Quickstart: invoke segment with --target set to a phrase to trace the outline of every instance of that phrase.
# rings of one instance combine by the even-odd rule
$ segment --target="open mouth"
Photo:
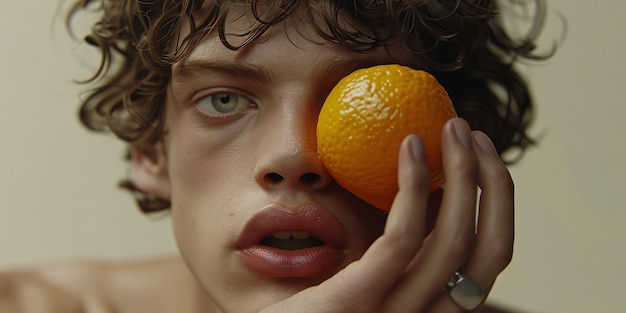
[[[320,239],[307,232],[297,231],[284,231],[280,232],[275,232],[267,236],[261,240],[260,244],[266,246],[272,247],[283,250],[297,250],[304,249],[312,247],[320,246],[324,244]]]
[[[313,204],[304,204],[300,206],[289,208],[275,204],[271,204],[252,216],[243,228],[235,243],[235,248],[243,263],[250,269],[259,274],[274,277],[311,277],[325,275],[338,269],[345,260],[346,256],[345,250],[348,240],[345,229],[336,217],[328,211]]]

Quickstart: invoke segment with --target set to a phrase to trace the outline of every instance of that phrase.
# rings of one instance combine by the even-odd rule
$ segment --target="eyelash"
[[[256,104],[249,97],[245,96],[240,93],[229,90],[213,90],[213,91],[202,93],[193,100],[192,101],[196,109],[202,113],[206,118],[213,119],[226,119],[230,118],[235,117],[242,114],[248,110],[245,109],[256,107]],[[232,112],[228,112],[220,113],[218,109],[214,107],[215,104],[211,98],[220,95],[228,95],[232,97],[234,96],[236,102]],[[202,101],[210,101],[209,105],[213,107],[209,110],[214,112],[208,112],[208,110],[201,107]],[[246,101],[245,107],[240,107],[240,101]]]

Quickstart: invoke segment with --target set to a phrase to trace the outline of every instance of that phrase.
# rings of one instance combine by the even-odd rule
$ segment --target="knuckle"
[[[505,189],[508,191],[513,192],[515,188],[515,185],[513,180],[509,172],[508,171],[503,175],[502,176],[500,185]]]
[[[469,256],[473,248],[474,240],[473,236],[459,236],[450,244],[451,253],[453,257],[460,260],[465,259]]]
[[[479,171],[478,161],[474,155],[470,155],[464,156],[459,155],[457,158],[454,158],[454,162],[446,169],[448,174],[458,177],[459,179],[471,181],[476,181]]]
[[[514,189],[514,182],[510,173],[507,167],[503,163],[497,162],[493,166],[489,166],[485,168],[484,173],[491,182],[498,186],[501,190],[506,191],[512,192]]]
[[[493,178],[497,181],[504,187],[506,187],[512,190],[514,187],[514,183],[511,175],[507,168],[503,165],[495,167],[495,168],[492,172],[492,174]]]
[[[501,271],[505,269],[511,262],[513,258],[513,243],[509,242],[500,241],[493,246],[495,247],[491,250],[490,261],[491,259],[491,264]]]
[[[421,247],[421,243],[417,240],[399,232],[390,232],[385,234],[378,239],[382,241],[381,245],[388,247],[396,256],[396,258],[401,258],[412,257],[415,251]]]
[[[430,184],[429,177],[428,169],[424,166],[413,166],[406,170],[407,171],[403,171],[399,174],[402,176],[401,180],[405,182],[404,184],[411,190],[427,190]]]
[[[435,241],[441,243],[440,247],[446,250],[446,253],[450,258],[458,260],[463,260],[467,258],[470,254],[472,250],[474,242],[473,236],[469,236],[460,234],[451,234],[449,233],[443,234],[439,231],[440,232],[435,233]]]
[[[510,175],[506,174],[501,176],[495,181],[496,183],[495,188],[498,194],[501,195],[509,195],[513,197],[515,188],[514,183]]]

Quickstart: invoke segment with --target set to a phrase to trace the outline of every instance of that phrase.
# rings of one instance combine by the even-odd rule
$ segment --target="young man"
[[[481,307],[498,274],[507,266],[513,251],[513,183],[499,154],[513,147],[525,148],[529,141],[525,133],[531,106],[526,87],[507,60],[531,55],[532,40],[516,44],[499,25],[495,1],[121,1],[104,0],[100,9],[103,15],[86,41],[103,51],[103,64],[95,80],[98,84],[81,108],[82,121],[91,129],[111,131],[130,144],[131,177],[123,185],[136,193],[140,207],[147,212],[169,208],[180,257],[129,264],[70,263],[5,274],[0,281],[0,309],[9,312],[462,312]],[[338,186],[321,163],[316,152],[315,124],[323,99],[338,80],[359,67],[395,62],[434,73],[449,91],[461,118],[448,121],[441,135],[447,185],[430,196],[422,142],[416,135],[406,137],[399,152],[399,192],[388,216]],[[459,296],[465,288],[478,288],[478,294]],[[92,3],[80,1],[73,14]],[[501,99],[501,90],[507,91],[511,99]],[[477,186],[482,190],[477,202]]]

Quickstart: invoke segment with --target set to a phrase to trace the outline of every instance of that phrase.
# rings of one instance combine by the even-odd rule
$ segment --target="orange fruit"
[[[447,120],[456,116],[452,102],[445,90],[432,75],[426,72],[395,64],[387,64],[357,70],[340,80],[327,97],[320,113],[317,128],[317,147],[320,158],[330,174],[342,187],[374,206],[384,211],[389,211],[398,189],[397,174],[399,149],[402,141],[408,134],[419,134],[423,140],[426,152],[426,160],[430,173],[432,191],[444,184],[440,140],[442,129]]]

